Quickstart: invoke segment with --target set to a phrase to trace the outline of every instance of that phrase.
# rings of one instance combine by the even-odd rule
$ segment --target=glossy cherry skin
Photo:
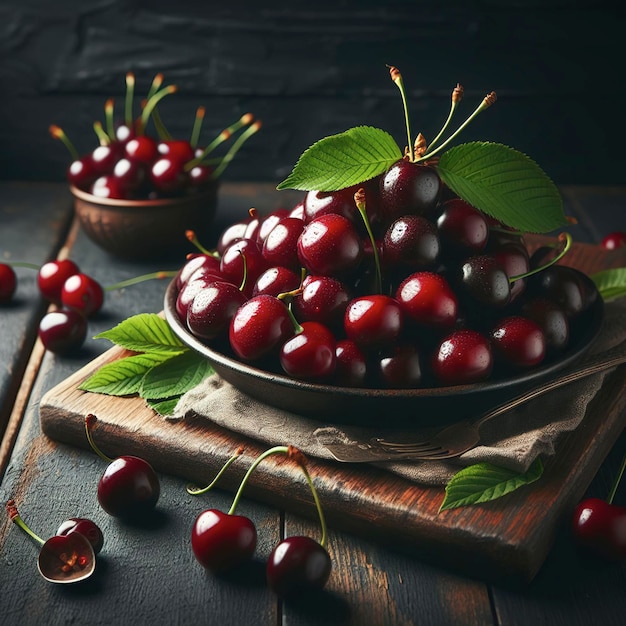
[[[128,191],[122,180],[117,178],[111,174],[101,176],[94,181],[89,191],[93,195],[100,198],[121,199],[126,199]]]
[[[113,171],[112,176],[117,179],[125,191],[126,197],[131,198],[139,189],[143,185],[147,178],[146,166],[138,161],[125,158],[121,158],[115,165]]]
[[[293,323],[285,304],[277,298],[269,295],[259,295],[250,299],[239,308],[232,319],[229,330],[229,339],[231,347],[237,356],[246,361],[253,361],[278,350],[281,344],[294,334]]]
[[[238,515],[230,515],[215,509],[208,509],[201,513],[196,519],[192,529],[191,540],[192,549],[196,558],[202,566],[216,573],[223,572],[236,567],[252,557],[256,548],[257,540],[257,533],[255,525],[249,518]]]
[[[546,343],[546,351],[548,355],[557,353],[565,349],[569,345],[570,331],[570,324],[569,319],[562,308],[555,303],[544,298],[535,298],[525,302],[522,307],[522,311],[523,315],[531,319],[537,323],[543,332]]]
[[[315,274],[334,276],[340,276],[353,271],[359,264],[363,255],[363,248],[361,239],[352,222],[343,216],[335,214],[325,214],[314,219],[305,226],[298,240],[297,248],[299,261],[310,273]]]
[[[164,156],[153,163],[150,169],[149,176],[151,182],[154,188],[159,192],[165,195],[169,195],[180,194],[188,182],[188,175],[184,169],[183,165],[176,157]]]
[[[262,247],[267,237],[274,227],[286,217],[297,217],[290,214],[290,211],[284,208],[280,208],[274,210],[262,218],[261,219],[257,231],[256,240],[258,245]],[[298,218],[302,221],[302,217]]]
[[[334,376],[334,384],[346,387],[356,387],[361,388],[366,386],[368,371],[368,363],[365,355],[355,342],[345,339],[337,341],[335,350],[336,360],[336,364]]]
[[[493,359],[492,350],[489,340],[479,332],[467,329],[461,329],[453,332],[443,339],[436,350],[432,362],[432,370],[439,383],[443,385],[456,385],[473,383],[485,380],[490,376],[493,368]]]
[[[395,293],[395,298],[406,317],[415,323],[429,327],[442,328],[449,328],[455,324],[458,316],[458,299],[447,280],[442,275],[431,272],[415,272],[402,281]]]
[[[412,214],[423,215],[435,208],[441,192],[441,181],[436,171],[428,166],[412,163],[407,160],[402,159],[390,167],[380,180],[380,210],[389,222],[403,215]]]
[[[66,172],[66,177],[69,183],[85,191],[89,191],[94,182],[98,177],[99,175],[89,154],[79,159],[72,161]]]
[[[383,386],[387,388],[394,388],[405,389],[418,387],[422,380],[422,368],[420,355],[416,347],[410,344],[405,345],[399,344],[389,351],[385,352],[378,362],[379,378]]]
[[[70,518],[61,524],[56,534],[61,536],[76,532],[82,535],[88,539],[92,546],[95,554],[100,552],[104,543],[104,537],[101,530],[92,520],[85,518]]]
[[[331,560],[326,549],[313,539],[303,536],[292,536],[283,540],[275,547],[270,555],[266,568],[266,575],[269,588],[280,597],[286,597],[301,591],[317,589],[323,589],[330,575],[332,568]]]
[[[40,321],[38,329],[38,335],[44,347],[49,351],[58,354],[67,354],[81,347],[85,340],[87,332],[87,322],[85,318],[79,311],[68,309],[60,309],[45,314]]]
[[[63,306],[80,312],[86,317],[90,317],[100,310],[104,301],[104,291],[101,285],[94,279],[88,275],[83,273],[71,275],[64,283],[61,292],[61,301]]]
[[[344,318],[344,328],[347,338],[353,341],[364,350],[373,350],[387,346],[397,341],[403,328],[403,313],[397,301],[386,295],[376,294],[355,298],[347,306]]]
[[[285,217],[277,223],[265,238],[262,244],[262,255],[269,265],[284,266],[297,272],[300,268],[300,262],[298,256],[297,244],[304,227],[303,221],[292,217]]]
[[[91,159],[95,172],[101,176],[105,176],[111,173],[116,163],[123,153],[122,145],[115,142],[107,145],[101,145],[95,148],[91,154]]]
[[[205,340],[213,339],[227,333],[231,321],[240,306],[244,304],[247,299],[246,295],[234,284],[222,281],[214,281],[198,290],[188,307],[186,320],[187,326],[193,335]]]
[[[247,219],[236,222],[230,225],[222,231],[216,245],[216,249],[220,256],[221,257],[227,247],[239,240],[245,238],[246,229],[251,218],[247,218]]]
[[[167,140],[165,141],[160,141],[157,145],[158,153],[164,156],[170,157],[182,163],[186,163],[194,158],[194,149],[187,140]]]
[[[63,286],[66,280],[72,276],[81,272],[76,262],[68,259],[50,261],[43,264],[38,271],[37,278],[38,288],[43,297],[57,305],[61,305],[61,294]]]
[[[130,139],[125,143],[124,150],[125,154],[129,159],[143,163],[147,165],[152,163],[158,155],[157,146],[157,142],[151,137],[144,134]]]
[[[258,278],[270,265],[262,255],[261,250],[253,239],[245,238],[232,243],[225,249],[220,261],[220,271],[229,282],[241,286],[244,281],[244,270],[245,272],[245,283],[243,286],[243,290],[246,294],[251,295],[255,283]]]
[[[479,253],[486,247],[489,236],[489,227],[485,215],[462,199],[452,199],[445,203],[441,214],[436,221],[443,248],[446,253],[467,255]]]
[[[410,268],[414,271],[426,268],[433,265],[437,261],[440,250],[440,243],[437,229],[433,223],[422,216],[408,215],[397,218],[387,230],[384,237],[382,247],[382,254],[385,266],[390,267],[398,266]]]
[[[579,503],[575,509],[572,517],[571,524],[573,535],[578,545],[587,551],[599,557],[613,561],[626,559],[626,508],[612,504],[598,498],[588,498]]]
[[[612,250],[621,247],[626,246],[626,232],[622,231],[618,231],[609,234],[603,238],[601,244],[604,248],[608,250]]]
[[[180,320],[185,324],[187,323],[187,318],[189,307],[198,293],[207,288],[217,281],[225,282],[224,276],[217,274],[212,274],[208,271],[198,270],[198,274],[194,276],[183,285],[178,292],[175,304],[175,309]]]
[[[202,270],[206,273],[216,275],[220,273],[220,259],[210,254],[197,254],[189,258],[179,271],[176,277],[176,284],[179,289],[195,275],[198,270]]]
[[[276,296],[280,294],[297,290],[301,284],[300,276],[290,269],[278,266],[279,267],[272,267],[264,271],[256,280],[252,290],[252,296],[266,294]]]
[[[496,308],[502,308],[510,302],[511,296],[511,289],[508,275],[502,266],[493,256],[485,255],[479,255],[468,258],[461,267],[461,284],[464,292],[471,300],[480,305]]]
[[[7,303],[12,299],[17,287],[17,277],[15,272],[11,266],[0,262],[0,303]]]
[[[517,243],[507,243],[500,246],[493,251],[493,255],[498,263],[500,264],[510,279],[527,273],[530,268],[529,256],[527,250],[523,244]],[[510,297],[509,302],[513,302],[525,291],[526,283],[526,279],[522,278],[510,282]]]
[[[529,318],[521,316],[509,316],[500,320],[491,332],[491,337],[495,358],[502,363],[517,369],[524,369],[537,366],[544,360],[546,353],[546,338],[540,326]]]
[[[300,321],[316,321],[333,328],[340,324],[343,325],[343,320],[346,308],[351,298],[349,290],[343,282],[333,277],[308,274],[303,280],[301,293],[294,297],[292,305],[296,318]]]
[[[301,330],[283,344],[280,350],[279,357],[282,368],[289,375],[300,380],[317,381],[325,381],[331,378],[334,372],[336,364],[336,340],[331,331],[325,326],[316,322],[302,322]]]
[[[152,466],[144,459],[134,456],[121,456],[112,461],[107,467],[98,484],[97,493],[98,500],[102,508],[110,515],[121,518],[131,518],[144,515],[154,510],[160,495],[160,482]]]

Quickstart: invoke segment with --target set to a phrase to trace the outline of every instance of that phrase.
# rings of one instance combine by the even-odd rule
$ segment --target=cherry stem
[[[26,262],[10,262],[5,264],[15,268],[26,268],[39,271],[38,270],[40,269],[38,265]]]
[[[448,117],[445,122],[441,129],[437,135],[432,141],[429,146],[430,151],[435,146],[447,129],[453,117],[456,110],[458,104],[461,100],[463,95],[463,87],[459,84],[457,84],[452,93],[451,101],[451,105]]]
[[[204,106],[199,106],[197,109],[193,127],[190,140],[190,144],[192,148],[196,147],[198,142],[202,125],[205,115],[206,110]]]
[[[251,113],[247,113],[238,120],[220,132],[217,137],[210,142],[199,156],[186,163],[185,170],[188,171],[203,161],[213,150],[226,141],[236,132],[243,127],[251,123],[253,119],[253,115]]]
[[[221,477],[234,461],[243,453],[244,449],[243,447],[239,447],[235,453],[230,457],[216,475],[212,482],[203,488],[199,488],[193,485],[187,485],[186,490],[190,495],[201,495],[206,493],[214,487]]]
[[[327,541],[327,527],[325,518],[318,494],[310,475],[306,467],[306,461],[304,455],[293,446],[275,446],[262,453],[257,457],[244,476],[236,493],[231,507],[228,512],[229,515],[233,515],[240,500],[247,481],[257,467],[262,461],[270,456],[277,454],[283,454],[296,461],[302,470],[309,486],[314,500],[321,526],[322,535],[319,543],[324,548]]]
[[[6,508],[12,522],[16,524],[20,529],[41,545],[45,544],[44,540],[32,531],[20,516],[16,505],[14,500],[10,499],[6,504]]]
[[[464,130],[467,125],[480,113],[490,107],[496,100],[496,93],[492,91],[486,96],[475,110],[451,136],[438,147],[433,150],[430,150],[425,154],[415,161],[420,162],[428,159],[439,152]]]
[[[102,459],[108,463],[111,463],[113,460],[102,452],[95,442],[92,435],[91,430],[97,421],[96,415],[90,413],[86,416],[85,421],[85,427],[87,439],[91,447],[96,454]]]
[[[402,100],[404,112],[408,143],[407,144],[407,148],[409,152],[409,158],[412,163],[414,160],[414,156],[412,136],[410,126],[410,122],[406,94],[401,73],[399,71],[395,66],[386,66],[389,68],[391,79],[397,86],[400,92]]]
[[[114,112],[114,102],[113,98],[106,99],[104,110],[105,108],[105,118],[108,137],[111,138],[115,137]]]
[[[130,129],[132,129],[133,123],[133,106],[135,82],[135,75],[131,72],[126,73],[126,83],[125,106],[125,120],[126,126]]]
[[[176,276],[178,272],[174,270],[169,271],[158,271],[142,275],[129,279],[104,287],[105,292],[119,289],[140,283],[148,280],[170,278]]]
[[[380,260],[376,243],[366,212],[366,196],[364,188],[360,188],[354,195],[355,204],[364,222],[372,247],[375,262],[376,274],[376,289],[377,293],[382,293],[382,277]]]
[[[169,85],[153,94],[147,101],[140,118],[138,133],[142,134],[158,102],[167,95],[175,93],[177,90],[177,85]]]
[[[219,164],[212,173],[211,178],[216,180],[221,175],[233,159],[239,150],[248,139],[257,132],[259,131],[262,126],[261,120],[257,120],[250,126],[242,132],[223,158]]]
[[[623,459],[620,470],[613,484],[610,492],[607,499],[608,504],[612,504],[615,496],[622,477],[626,468],[626,454]]]
[[[70,153],[74,161],[75,160],[80,160],[80,155],[77,149],[65,133],[59,126],[55,125],[50,125],[49,130],[52,137],[59,140],[63,143]]]
[[[100,121],[95,121],[93,125],[93,129],[98,138],[101,145],[108,145],[112,142],[110,138],[104,130]]]
[[[563,232],[558,237],[559,242],[565,241],[563,248],[555,257],[542,266],[529,271],[525,273],[510,277],[509,279],[509,283],[513,283],[518,280],[525,278],[544,270],[556,263],[562,258],[563,258],[570,248],[572,243],[572,238],[569,233]]]
[[[215,251],[211,251],[204,247],[199,240],[194,230],[187,230],[185,235],[189,242],[193,244],[200,252],[206,255],[211,256],[215,258],[219,258],[219,254]]]
[[[153,79],[147,95],[147,99],[150,99],[160,88],[163,82],[164,77],[162,73],[157,73]]]

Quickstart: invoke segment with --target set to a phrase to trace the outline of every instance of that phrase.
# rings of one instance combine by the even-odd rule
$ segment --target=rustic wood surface
[[[5,518],[0,520],[0,612],[10,624],[208,623],[291,624],[552,624],[558,625],[621,624],[626,610],[626,569],[623,564],[605,564],[581,555],[573,548],[565,512],[553,520],[540,504],[563,490],[572,504],[578,491],[605,498],[626,449],[626,436],[620,435],[611,451],[609,442],[573,462],[574,450],[584,450],[585,433],[575,432],[567,440],[571,453],[557,457],[546,469],[545,480],[537,490],[528,489],[526,519],[543,515],[554,528],[555,542],[531,583],[511,586],[504,580],[489,582],[476,575],[459,573],[463,563],[451,568],[438,561],[435,554],[410,554],[404,548],[404,537],[396,533],[381,537],[371,533],[376,511],[362,510],[360,527],[345,530],[356,503],[348,501],[331,519],[329,547],[334,567],[326,592],[294,603],[279,603],[264,586],[263,561],[279,538],[296,532],[318,536],[318,524],[309,518],[309,495],[299,482],[294,484],[292,505],[270,499],[270,487],[259,485],[242,501],[240,511],[254,519],[260,532],[256,561],[236,576],[216,578],[204,573],[189,551],[189,534],[194,517],[206,507],[227,509],[233,499],[229,489],[220,489],[200,498],[189,496],[175,466],[160,469],[163,491],[155,517],[146,526],[126,525],[106,516],[98,507],[94,489],[104,468],[101,460],[82,446],[56,441],[42,432],[38,414],[42,398],[106,352],[108,343],[89,339],[79,355],[64,359],[45,352],[34,366],[30,356],[19,355],[20,368],[2,371],[2,389],[17,389],[0,397],[11,426],[3,441],[1,500],[15,497],[24,518],[39,535],[51,535],[66,517],[81,515],[94,519],[104,530],[106,542],[95,578],[80,587],[60,589],[43,581],[36,572],[37,546]],[[45,203],[28,211],[41,187],[29,184],[19,195],[17,213],[24,222],[0,228],[0,253],[15,255],[23,249],[20,233],[56,239],[47,249],[62,249],[105,285],[155,268],[115,261],[94,247],[80,232],[54,233],[47,227]],[[626,188],[563,188],[566,211],[580,220],[575,230],[578,241],[598,242],[609,231],[624,228],[623,211]],[[138,312],[155,312],[161,309],[164,285],[156,280],[109,294],[103,311],[89,323],[91,336]],[[270,187],[249,186],[224,187],[224,219],[246,213],[252,196],[259,209],[271,208],[276,199]],[[5,343],[8,331],[32,339],[37,299],[28,295],[17,308],[24,317],[20,327],[7,324],[4,309],[0,313],[2,336],[0,356],[5,362],[16,355]],[[452,511],[441,532],[449,532],[453,519],[499,514],[506,525],[509,520],[504,500],[473,511]],[[624,393],[600,397],[594,415],[599,420],[624,412]],[[588,485],[569,479],[584,466]],[[47,189],[45,197],[63,199],[63,188]],[[211,472],[199,459],[196,469],[200,480]],[[410,497],[432,511],[418,495],[419,488],[410,487]],[[626,489],[620,489],[615,502],[626,504]],[[211,439],[201,453],[208,455],[217,443]],[[360,499],[372,504],[373,486]],[[193,423],[183,428],[191,432],[207,428]],[[611,384],[622,390],[624,381],[612,376]],[[36,355],[37,343],[19,349]],[[163,444],[156,437],[143,452]],[[538,537],[537,553],[544,549]],[[600,468],[593,478],[592,465]]]

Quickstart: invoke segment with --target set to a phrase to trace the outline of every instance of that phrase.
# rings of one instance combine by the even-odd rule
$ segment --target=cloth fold
[[[446,461],[401,462],[378,464],[385,469],[409,480],[428,485],[444,485],[463,466],[487,462],[521,472],[526,471],[537,457],[555,455],[560,437],[577,428],[584,419],[590,402],[600,389],[607,373],[599,373],[585,378],[537,398],[485,424],[481,430],[481,444],[457,458]],[[344,442],[381,435],[379,430],[330,424],[275,408],[249,397],[215,374],[207,378],[181,398],[171,419],[184,419],[190,416],[203,417],[221,427],[236,434],[270,446],[292,444],[308,455],[336,462],[323,443]],[[605,351],[626,339],[626,298],[605,305],[605,317],[602,329],[592,348],[593,352]],[[419,439],[424,431],[414,430],[409,434]]]

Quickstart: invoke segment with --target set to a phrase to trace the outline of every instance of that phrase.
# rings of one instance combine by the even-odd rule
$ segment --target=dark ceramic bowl
[[[75,212],[83,230],[92,241],[115,257],[131,260],[145,260],[161,258],[185,249],[189,245],[184,232],[190,229],[196,231],[200,240],[207,240],[215,215],[217,204],[218,182],[201,193],[178,198],[165,198],[150,200],[128,200],[100,198],[72,186],[70,188],[74,201]]]
[[[165,317],[176,335],[188,346],[208,359],[221,377],[246,394],[269,405],[298,414],[326,421],[370,426],[375,425],[410,427],[439,425],[471,417],[489,409],[556,375],[562,369],[578,360],[591,346],[601,329],[604,313],[603,301],[598,297],[578,321],[571,345],[559,359],[511,378],[451,387],[400,389],[401,390],[351,388],[302,382],[279,373],[265,371],[210,348],[191,334],[177,316],[175,308],[177,289],[173,280],[167,288],[164,303]]]

